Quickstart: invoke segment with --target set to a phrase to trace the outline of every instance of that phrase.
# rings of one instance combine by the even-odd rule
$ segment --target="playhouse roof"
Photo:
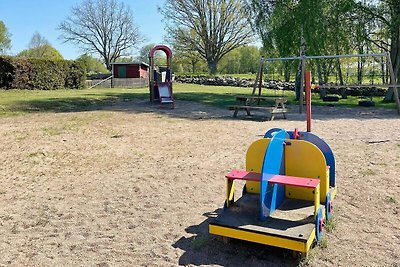
[[[148,64],[144,62],[114,62],[109,64],[114,65],[143,65],[149,67],[149,64]]]

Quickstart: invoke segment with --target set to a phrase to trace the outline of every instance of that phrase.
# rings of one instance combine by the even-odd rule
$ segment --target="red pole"
[[[311,132],[311,119],[312,115],[311,112],[311,71],[306,71],[305,74],[305,85],[306,103],[306,107],[307,125],[307,132]]]

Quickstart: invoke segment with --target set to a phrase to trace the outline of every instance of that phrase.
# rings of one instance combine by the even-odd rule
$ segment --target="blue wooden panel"
[[[266,150],[263,162],[262,168],[260,188],[260,204],[259,219],[263,221],[283,202],[285,194],[284,187],[283,185],[275,184],[269,184],[268,181],[272,176],[278,174],[282,174],[282,168],[284,160],[284,144],[287,134],[285,130],[280,130],[274,134]]]
[[[270,129],[265,133],[264,138],[272,138],[274,133],[276,132],[280,132],[279,131],[284,129],[281,128],[272,128]]]

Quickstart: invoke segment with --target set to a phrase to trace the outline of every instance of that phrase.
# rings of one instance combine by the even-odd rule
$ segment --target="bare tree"
[[[28,48],[32,49],[33,48],[37,48],[45,45],[49,45],[49,44],[48,40],[44,37],[38,32],[36,31],[33,36],[32,36],[28,46]]]
[[[71,42],[81,46],[86,52],[99,54],[102,58],[107,68],[111,69],[110,63],[114,62],[117,58],[127,55],[131,48],[134,47],[143,40],[138,28],[134,23],[131,9],[123,3],[119,3],[115,0],[86,0],[71,9],[71,15],[64,20],[57,28],[63,32],[60,38],[67,42]]]
[[[175,41],[174,44],[179,51],[197,51],[207,62],[210,73],[215,74],[217,71],[217,65],[220,59],[229,52],[236,48],[244,45],[250,43],[253,35],[251,27],[248,21],[248,15],[241,1],[233,0],[167,0],[166,5],[160,10],[167,22],[167,31]]]

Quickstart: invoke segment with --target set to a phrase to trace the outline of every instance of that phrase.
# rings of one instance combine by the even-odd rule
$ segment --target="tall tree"
[[[145,45],[141,47],[139,51],[139,55],[137,56],[137,60],[141,62],[149,63],[149,54],[150,50],[156,45],[154,43],[150,43],[150,44]]]
[[[58,60],[63,59],[63,57],[58,50],[57,50],[49,44],[44,44],[46,45],[38,46],[40,47],[26,49],[17,54],[18,57],[25,57],[36,58],[49,59]]]
[[[76,59],[76,60],[81,62],[84,64],[87,73],[107,73],[108,71],[103,63],[98,59],[88,54],[83,54]]]
[[[302,36],[306,45],[308,55],[340,54],[348,51],[349,47],[348,29],[349,21],[347,18],[351,8],[353,0],[338,0],[334,1],[326,0],[317,1],[313,0],[283,0],[279,1],[273,0],[247,0],[247,4],[252,13],[253,24],[262,39],[264,47],[269,52],[267,55],[273,54],[279,57],[285,57],[295,55],[299,55],[299,49]],[[320,83],[325,83],[330,75],[334,63],[340,69],[340,62],[335,62],[332,60],[315,60],[315,62],[307,62],[317,69],[318,78]],[[285,79],[289,80],[289,72],[296,73],[296,97],[299,98],[300,94],[300,72],[294,70],[296,64],[289,64],[289,62],[284,64]],[[298,64],[298,68],[302,66]]]
[[[38,32],[36,31],[33,36],[32,36],[28,46],[28,48],[37,48],[44,45],[48,45],[49,43],[47,39]]]
[[[35,32],[31,38],[31,39],[28,45],[28,49],[26,49],[17,54],[17,56],[22,57],[40,58],[47,59],[53,59],[57,60],[59,59],[63,59],[63,58],[59,51],[52,46],[51,45],[46,38],[41,35],[40,33],[36,32]]]
[[[7,50],[11,48],[11,36],[8,30],[3,21],[0,20],[0,54],[2,54],[6,52]]]
[[[86,51],[90,53],[95,53],[102,57],[107,68],[111,69],[110,63],[114,62],[118,58],[129,54],[130,49],[139,44],[143,39],[138,28],[134,22],[132,13],[130,8],[123,3],[120,3],[115,0],[85,0],[72,8],[70,16],[65,19],[57,28],[63,32],[61,38],[66,42],[70,42],[78,45]]]
[[[369,18],[370,24],[369,31],[366,32],[365,36],[366,40],[372,43],[382,50],[388,52],[390,56],[395,76],[395,80],[390,82],[393,84],[399,82],[400,72],[400,0],[379,0],[367,2],[365,1],[357,1],[357,8],[361,11],[361,15]],[[385,101],[393,101],[394,97],[393,88],[390,87],[385,97]],[[387,38],[384,38],[385,34],[381,35],[386,32]]]
[[[234,49],[243,45],[250,43],[253,35],[252,29],[248,21],[248,14],[244,6],[241,1],[233,0],[167,0],[166,5],[160,10],[167,22],[167,30],[179,47],[179,51],[195,51],[207,61],[210,74],[216,74],[218,62],[228,53]]]

